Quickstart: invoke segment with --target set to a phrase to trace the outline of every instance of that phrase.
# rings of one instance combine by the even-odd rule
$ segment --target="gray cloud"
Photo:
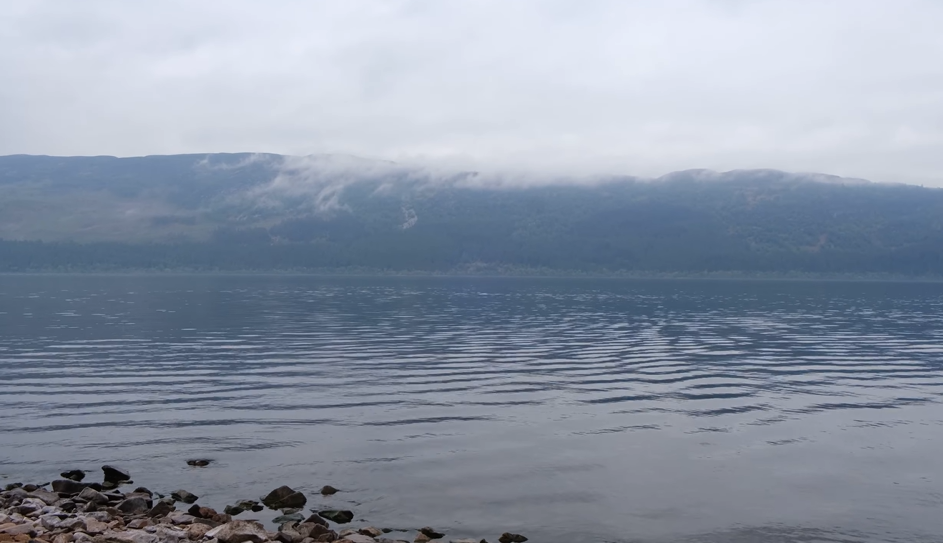
[[[8,2],[0,19],[0,154],[140,154],[247,151],[293,154],[345,153],[434,167],[582,175],[608,173],[654,176],[678,169],[774,168],[943,186],[943,15],[943,3],[933,0],[827,0],[527,1],[437,1],[251,2],[247,0],[132,2]]]

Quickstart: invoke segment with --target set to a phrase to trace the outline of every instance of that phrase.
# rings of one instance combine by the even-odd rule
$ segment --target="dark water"
[[[311,497],[310,506],[350,507],[367,524],[407,528],[433,524],[457,538],[520,531],[536,542],[643,541],[773,542],[786,541],[942,541],[943,529],[943,284],[627,281],[484,279],[338,279],[283,277],[44,277],[0,276],[0,473],[9,480],[49,480],[64,467],[96,470],[105,462],[129,467],[137,483],[162,491],[186,487],[217,508],[238,498],[254,498],[285,482],[311,494],[327,482],[346,491],[332,498]],[[196,456],[218,460],[207,469],[188,468],[183,461]]]

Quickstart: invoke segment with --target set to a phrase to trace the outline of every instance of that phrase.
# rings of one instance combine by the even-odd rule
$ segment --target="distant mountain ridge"
[[[339,155],[294,157],[270,154],[236,153],[133,157],[58,157],[17,155],[0,158],[0,269],[238,269],[250,270],[367,268],[381,270],[442,271],[471,266],[496,266],[605,273],[623,270],[690,273],[709,271],[943,274],[943,190],[904,185],[889,185],[820,174],[800,174],[772,170],[680,171],[653,179],[625,176],[583,178],[504,175],[422,168]]]

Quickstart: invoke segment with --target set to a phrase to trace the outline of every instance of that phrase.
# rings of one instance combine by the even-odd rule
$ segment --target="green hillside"
[[[678,172],[651,181],[634,178],[580,179],[529,179],[424,170],[390,163],[335,156],[285,157],[274,155],[228,154],[160,156],[135,158],[8,156],[0,159],[0,271],[55,270],[182,269],[254,270],[355,269],[433,272],[481,268],[607,273],[620,271],[653,272],[889,273],[911,275],[943,274],[943,190],[765,170],[714,172],[700,171]]]

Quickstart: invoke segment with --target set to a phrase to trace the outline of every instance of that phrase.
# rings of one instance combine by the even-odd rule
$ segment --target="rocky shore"
[[[353,511],[345,510],[311,510],[310,514],[303,512],[308,500],[303,493],[286,486],[278,487],[259,500],[243,500],[225,507],[223,512],[198,504],[199,496],[181,488],[163,495],[142,487],[133,487],[130,473],[117,467],[104,466],[102,483],[83,482],[87,474],[79,469],[61,473],[61,478],[45,484],[8,484],[0,495],[0,543],[252,543],[310,543],[325,542],[348,543],[409,543],[390,536],[406,534],[415,543],[438,541],[457,543],[488,543],[483,539],[448,539],[446,534],[429,526],[407,532],[369,526],[343,528],[357,519]],[[265,509],[278,510],[282,514],[274,519],[274,532],[267,529],[264,524],[248,517]],[[528,539],[520,534],[505,533],[496,539],[500,543],[523,543]],[[331,495],[339,491],[329,485],[321,489],[322,495]],[[192,466],[203,467],[210,463],[206,460],[187,461]]]

